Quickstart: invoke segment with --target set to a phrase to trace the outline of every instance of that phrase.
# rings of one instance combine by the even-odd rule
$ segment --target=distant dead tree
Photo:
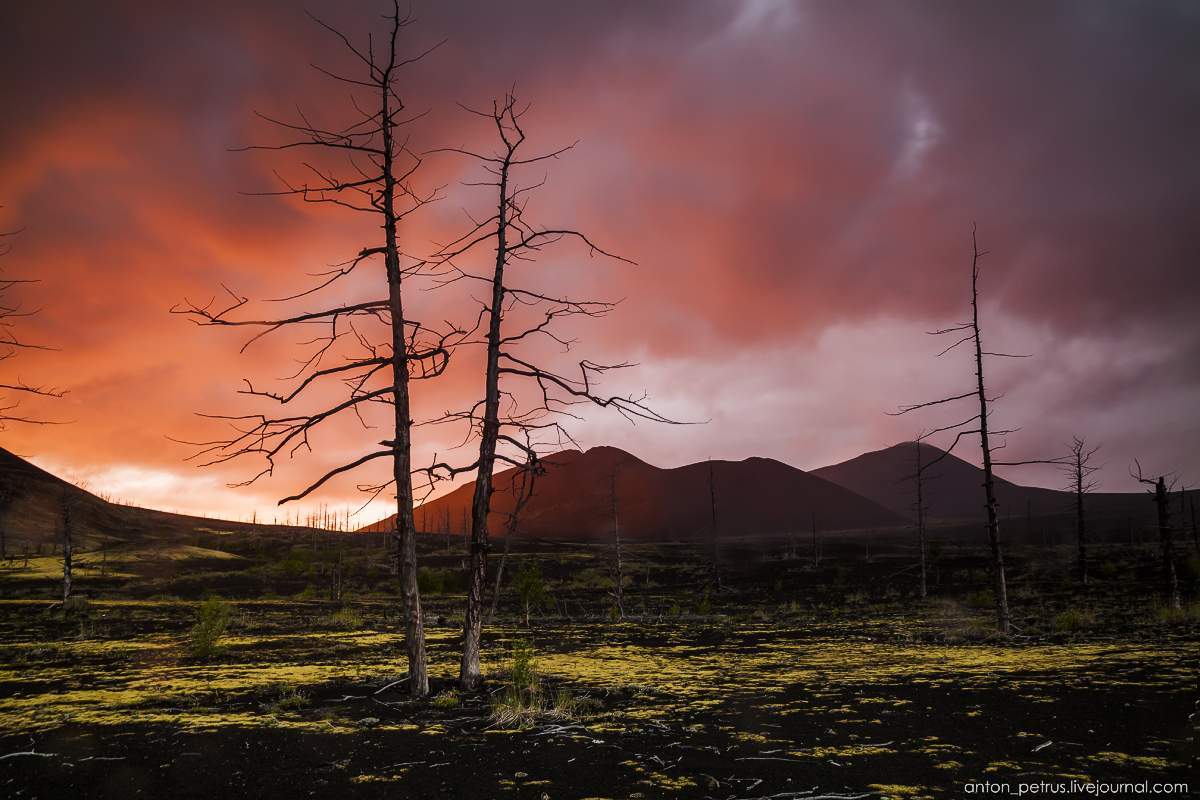
[[[624,578],[624,570],[620,528],[619,508],[617,488],[617,471],[615,468],[610,475],[610,493],[613,539],[612,590],[611,594],[620,620],[625,618],[625,612],[623,592]]]
[[[722,585],[720,557],[720,545],[717,510],[717,501],[713,460],[709,458],[707,464],[707,471],[710,505],[710,526],[711,566],[712,587],[715,592],[721,591]]]
[[[1089,447],[1083,438],[1073,437],[1067,461],[1062,467],[1069,477],[1069,484],[1067,488],[1074,496],[1077,538],[1077,573],[1081,584],[1087,586],[1089,581],[1087,558],[1087,532],[1085,510],[1085,496],[1093,491],[1098,483],[1091,478],[1101,468],[1090,461],[1099,450],[1099,446]]]
[[[72,515],[74,503],[74,499],[64,490],[62,497],[61,505],[62,543],[62,600],[64,607],[71,597],[73,585],[73,541],[74,527]]]
[[[986,524],[990,547],[994,602],[999,632],[1006,635],[1011,631],[1011,619],[1007,597],[1006,582],[993,468],[997,466],[1014,466],[1028,464],[1060,464],[1062,459],[1044,459],[1002,462],[994,460],[994,452],[1005,447],[993,443],[992,437],[1004,437],[1014,430],[990,429],[990,404],[997,398],[987,395],[984,369],[985,357],[1024,358],[1028,355],[986,351],[982,342],[979,307],[980,260],[987,254],[978,248],[976,229],[972,227],[971,297],[971,320],[930,332],[933,336],[960,335],[960,338],[937,354],[939,358],[964,344],[971,344],[974,350],[975,386],[966,392],[930,401],[901,406],[896,412],[889,412],[894,416],[904,415],[918,410],[964,400],[972,400],[978,403],[978,411],[963,421],[929,431],[926,436],[956,431],[955,439],[943,453],[927,465],[932,467],[950,454],[966,435],[978,434],[983,463]]]
[[[497,612],[503,576],[512,541],[515,536],[521,513],[534,494],[536,477],[544,472],[544,468],[535,457],[526,462],[512,482],[511,487],[514,497],[514,507],[508,515],[503,552],[496,571],[491,607],[487,619],[489,625],[494,619]]]
[[[0,475],[0,560],[7,560],[9,556],[7,545],[8,514],[19,493],[17,481],[8,475]]]
[[[37,310],[25,311],[20,302],[11,298],[12,291],[20,286],[37,283],[37,279],[11,278],[0,276],[0,364],[15,358],[20,352],[35,350],[47,351],[53,348],[24,341],[17,336],[16,325],[19,320],[36,314]],[[0,383],[0,431],[5,430],[9,424],[47,425],[56,423],[18,412],[22,400],[28,397],[63,398],[65,390],[28,383],[17,378],[5,379]],[[0,256],[7,255],[11,250],[11,241],[20,231],[0,232]]]
[[[927,464],[923,463],[923,454],[921,448],[925,434],[921,433],[914,442],[915,462],[915,470],[913,476],[915,488],[915,509],[918,540],[920,579],[919,592],[922,599],[928,597],[927,568],[926,527],[926,518],[927,506],[925,498],[925,485]]]
[[[812,557],[812,565],[814,572],[819,568],[821,557],[821,544],[817,524],[816,515],[814,511],[810,516],[811,527]]]
[[[1136,470],[1131,470],[1130,474],[1139,482],[1153,487],[1150,492],[1154,499],[1157,515],[1162,566],[1163,594],[1172,609],[1179,610],[1181,606],[1180,588],[1175,559],[1173,536],[1173,528],[1171,523],[1169,494],[1171,488],[1165,475],[1160,475],[1156,478],[1145,477],[1139,462],[1135,460]]]
[[[290,197],[366,214],[379,223],[380,237],[346,260],[316,274],[316,285],[272,302],[304,301],[356,273],[366,264],[381,264],[378,287],[387,291],[381,298],[264,318],[246,318],[237,314],[249,301],[226,287],[231,302],[226,305],[186,303],[172,310],[206,326],[247,326],[257,331],[241,349],[279,330],[321,330],[301,343],[311,348],[300,358],[301,367],[289,377],[295,384],[286,391],[261,390],[248,380],[242,394],[288,408],[279,414],[205,415],[231,424],[236,432],[228,439],[196,443],[201,449],[192,457],[205,465],[221,464],[247,455],[264,460],[262,470],[238,487],[272,474],[277,459],[313,449],[311,437],[329,421],[353,415],[367,429],[362,413],[375,405],[389,407],[391,436],[363,455],[332,469],[280,504],[302,499],[336,477],[383,458],[391,462],[391,477],[382,484],[359,486],[374,498],[393,488],[396,500],[394,553],[403,601],[409,690],[416,698],[429,692],[416,559],[410,381],[436,377],[445,370],[455,339],[464,333],[449,325],[441,332],[405,316],[405,290],[413,280],[430,272],[427,262],[405,254],[398,231],[401,222],[433,200],[438,192],[421,193],[411,182],[423,160],[409,148],[407,128],[421,114],[409,115],[398,86],[402,69],[429,54],[437,45],[408,58],[400,54],[400,34],[412,21],[394,0],[382,45],[369,35],[364,48],[316,17],[314,21],[341,41],[357,71],[346,76],[314,65],[320,73],[350,88],[351,120],[342,128],[319,127],[300,111],[295,123],[258,115],[290,137],[283,144],[242,147],[239,151],[308,151],[315,159],[303,162],[307,177],[299,182],[280,177],[284,188],[255,194]],[[340,389],[342,399],[332,402],[313,397],[329,387]],[[315,405],[315,410],[295,408],[305,402]]]
[[[526,157],[521,150],[527,138],[520,119],[529,107],[518,108],[516,97],[509,93],[486,111],[463,109],[487,120],[498,138],[497,149],[488,155],[463,148],[441,148],[433,152],[467,155],[481,167],[486,176],[465,185],[486,188],[491,198],[490,211],[479,219],[472,216],[470,230],[443,246],[434,258],[455,272],[446,282],[467,280],[485,287],[486,299],[480,299],[479,324],[487,333],[468,342],[485,348],[485,374],[482,398],[466,411],[447,413],[440,422],[465,422],[479,442],[478,458],[468,464],[433,463],[428,469],[429,478],[450,478],[465,472],[477,473],[471,510],[469,580],[459,683],[464,690],[474,690],[480,682],[480,638],[488,546],[488,519],[496,464],[519,466],[539,453],[539,447],[561,447],[564,442],[575,442],[561,423],[581,403],[611,409],[630,420],[673,422],[648,408],[642,397],[601,394],[596,384],[607,372],[633,366],[629,363],[601,364],[586,359],[578,361],[578,374],[571,375],[543,364],[523,352],[520,345],[539,339],[569,350],[573,342],[555,330],[564,319],[604,317],[616,304],[610,302],[572,299],[512,284],[509,271],[519,263],[533,261],[550,246],[573,239],[589,254],[632,263],[599,247],[584,234],[573,229],[540,227],[526,217],[529,198],[545,181],[521,182],[518,171],[557,158],[572,149],[574,145]],[[483,248],[490,248],[489,267],[478,273],[461,263]],[[533,436],[532,445],[518,437],[525,432]]]

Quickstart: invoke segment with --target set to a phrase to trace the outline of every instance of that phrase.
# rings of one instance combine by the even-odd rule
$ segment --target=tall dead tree
[[[1140,464],[1135,460],[1136,472],[1131,471],[1131,475],[1139,482],[1153,487],[1150,491],[1156,506],[1162,568],[1163,594],[1172,609],[1177,610],[1181,609],[1181,594],[1175,558],[1169,499],[1170,489],[1165,476],[1161,475],[1156,478],[1148,478],[1144,476]]]
[[[961,422],[931,430],[926,436],[953,431],[957,433],[949,448],[927,465],[931,467],[950,454],[965,436],[977,434],[979,438],[983,472],[984,502],[993,586],[993,595],[998,631],[1006,636],[1011,630],[1011,619],[1007,596],[1005,569],[1001,541],[994,467],[1030,464],[1061,464],[1061,459],[1043,459],[1019,461],[996,461],[993,452],[1004,447],[993,442],[993,437],[1002,438],[1014,431],[990,427],[990,405],[997,398],[987,395],[985,375],[985,357],[1023,358],[1027,355],[984,350],[981,331],[979,300],[980,263],[986,252],[979,249],[974,226],[972,232],[971,285],[971,317],[968,321],[930,332],[933,336],[960,335],[960,338],[937,354],[939,358],[965,344],[973,346],[974,387],[962,393],[930,401],[906,405],[891,414],[895,417],[926,408],[967,400],[977,404],[978,411]]]
[[[717,509],[717,501],[714,470],[714,465],[711,458],[707,461],[708,473],[708,482],[710,505],[710,539],[712,584],[715,592],[719,592],[722,587],[720,556],[720,545]]]
[[[529,220],[527,208],[531,194],[543,181],[522,182],[519,171],[563,155],[575,145],[526,157],[521,151],[527,137],[520,121],[529,106],[519,109],[511,93],[485,111],[463,109],[488,121],[498,140],[495,151],[485,154],[462,148],[440,148],[437,152],[469,156],[485,173],[481,179],[465,185],[486,188],[491,199],[487,216],[471,217],[470,230],[441,248],[436,263],[453,268],[455,275],[447,281],[472,281],[485,287],[486,299],[480,300],[479,318],[486,335],[471,341],[485,350],[483,397],[467,410],[446,414],[443,422],[465,422],[479,442],[478,458],[466,465],[433,463],[427,474],[444,478],[467,472],[477,473],[471,511],[469,578],[459,681],[464,690],[474,690],[480,682],[480,640],[483,586],[486,574],[488,543],[488,517],[493,489],[493,473],[498,463],[519,466],[539,453],[539,447],[561,447],[563,442],[574,442],[560,421],[582,403],[614,410],[630,420],[672,422],[645,406],[643,397],[600,394],[597,384],[606,373],[632,364],[600,364],[585,359],[578,362],[578,374],[571,376],[522,353],[521,345],[540,338],[568,350],[573,342],[555,330],[563,319],[604,317],[616,304],[610,302],[572,299],[512,284],[509,272],[520,262],[532,262],[549,247],[569,240],[581,245],[588,254],[629,262],[598,247],[584,234],[572,229],[539,227]],[[477,251],[490,248],[486,266],[474,270],[468,263]],[[532,434],[530,442],[517,437],[520,433]]]
[[[1068,490],[1072,492],[1074,499],[1077,540],[1077,573],[1080,583],[1086,586],[1089,582],[1087,555],[1087,530],[1085,510],[1085,496],[1093,491],[1098,483],[1091,478],[1101,467],[1091,464],[1091,458],[1100,450],[1099,446],[1088,447],[1084,439],[1079,437],[1073,437],[1068,458],[1063,467],[1069,478]]]
[[[225,307],[189,303],[173,309],[201,325],[249,327],[258,330],[242,349],[269,334],[283,330],[324,331],[301,342],[307,349],[287,391],[264,391],[248,381],[239,393],[286,408],[278,414],[206,415],[232,424],[236,432],[228,439],[201,443],[195,458],[205,465],[224,463],[246,455],[265,461],[257,475],[237,485],[245,485],[272,473],[278,458],[314,450],[311,438],[331,420],[354,415],[365,429],[372,427],[363,416],[373,408],[384,407],[391,435],[365,454],[327,471],[299,492],[281,500],[281,504],[303,499],[332,479],[384,459],[391,463],[389,479],[361,487],[374,498],[391,488],[395,496],[394,554],[402,598],[410,692],[419,698],[429,692],[416,558],[410,381],[439,376],[445,369],[455,340],[465,333],[450,326],[439,332],[405,316],[405,291],[416,278],[430,275],[428,262],[405,255],[400,242],[400,223],[437,197],[435,192],[419,193],[412,181],[423,160],[408,146],[408,127],[419,115],[408,114],[398,86],[403,68],[427,55],[436,45],[408,58],[400,53],[400,34],[412,23],[394,0],[382,45],[369,35],[364,48],[314,16],[313,20],[341,42],[354,71],[345,75],[313,65],[319,72],[350,90],[350,112],[343,128],[318,127],[301,111],[293,122],[258,115],[290,137],[281,144],[235,148],[242,151],[308,151],[303,181],[280,177],[284,188],[257,194],[289,197],[369,215],[378,224],[379,236],[348,259],[317,274],[314,286],[272,302],[303,303],[360,272],[365,265],[381,265],[376,285],[383,296],[374,299],[264,318],[239,316],[248,299],[225,288],[232,301]],[[339,385],[343,398],[333,403],[320,397]]]

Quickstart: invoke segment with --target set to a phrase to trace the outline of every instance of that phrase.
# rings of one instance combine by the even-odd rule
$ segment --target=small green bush
[[[530,615],[532,610],[541,606],[546,602],[548,595],[545,582],[543,578],[540,566],[537,562],[523,561],[520,566],[514,578],[513,585],[520,599],[523,608],[526,627],[530,625]]]
[[[1055,615],[1052,621],[1052,627],[1055,632],[1064,633],[1081,631],[1093,627],[1097,621],[1097,614],[1090,609],[1068,608]]]
[[[219,597],[211,597],[202,603],[198,611],[198,620],[190,631],[188,647],[189,653],[196,658],[208,658],[220,652],[219,641],[227,628],[232,612],[231,606]]]

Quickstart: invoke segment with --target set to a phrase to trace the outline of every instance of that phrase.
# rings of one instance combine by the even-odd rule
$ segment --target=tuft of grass
[[[461,703],[460,696],[455,692],[451,691],[447,691],[438,694],[432,699],[431,704],[436,708],[447,710],[458,708]]]
[[[365,626],[364,618],[359,610],[355,608],[344,608],[330,614],[326,619],[326,624],[334,628],[344,630],[358,630]]]
[[[275,695],[274,699],[267,703],[263,708],[269,713],[277,713],[295,711],[309,707],[311,703],[311,696],[306,692],[294,686],[279,685],[274,687]]]
[[[581,708],[580,704],[568,691],[560,689],[551,696],[547,695],[542,684],[533,645],[525,641],[519,641],[513,645],[508,673],[508,680],[498,697],[493,699],[490,718],[495,726],[525,728],[540,720],[574,720]]]
[[[189,654],[196,658],[209,658],[222,651],[219,642],[229,623],[232,612],[231,606],[219,597],[211,597],[202,603],[199,609],[197,622],[190,631],[188,645]]]

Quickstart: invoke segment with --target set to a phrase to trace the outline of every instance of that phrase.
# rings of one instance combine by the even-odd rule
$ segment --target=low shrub
[[[189,653],[196,658],[210,658],[221,651],[219,641],[228,626],[232,612],[231,606],[219,597],[211,597],[202,603],[198,611],[197,622],[190,631],[188,646]]]

